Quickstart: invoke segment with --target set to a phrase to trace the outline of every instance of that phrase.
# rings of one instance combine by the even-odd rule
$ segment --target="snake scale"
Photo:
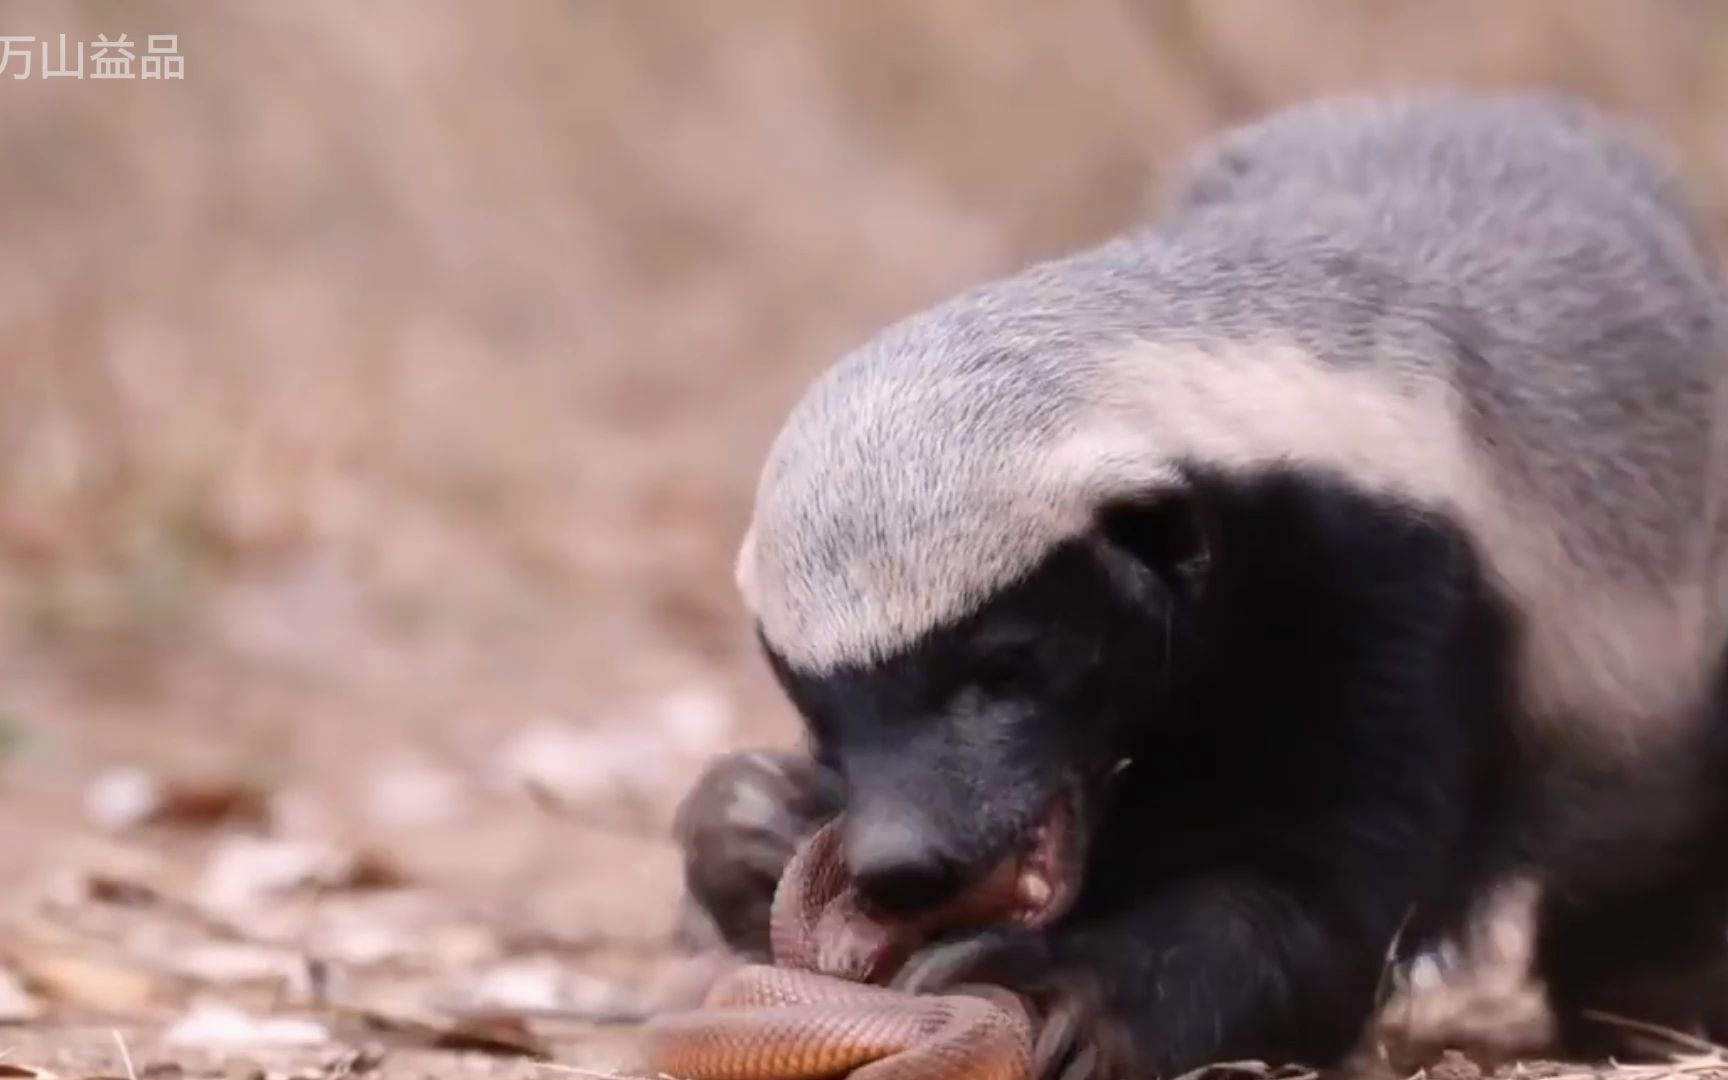
[[[713,985],[699,1008],[657,1016],[642,1030],[642,1063],[652,1071],[684,1080],[810,1080],[847,1076],[857,1080],[1025,1080],[1032,1061],[1032,1020],[1015,995],[992,987],[971,987],[942,995],[915,995],[875,984],[888,980],[912,948],[939,926],[987,921],[1000,889],[988,882],[948,910],[915,923],[886,924],[859,909],[841,858],[838,820],[813,833],[790,862],[775,893],[771,917],[772,965],[739,963]]]

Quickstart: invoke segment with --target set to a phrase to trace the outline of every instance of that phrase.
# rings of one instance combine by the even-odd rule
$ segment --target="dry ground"
[[[0,78],[0,731],[8,738],[0,779],[0,1071],[103,1075],[143,1074],[538,1074],[528,1043],[569,1064],[609,1068],[627,1028],[591,1019],[638,1009],[670,957],[678,870],[664,832],[671,801],[707,753],[746,742],[785,742],[792,725],[753,661],[730,591],[730,562],[757,462],[780,414],[812,371],[880,323],[969,282],[1104,235],[1148,209],[1169,156],[1218,123],[1322,90],[1437,80],[1560,85],[1645,113],[1671,139],[1711,212],[1728,222],[1728,8],[1708,2],[1521,4],[1263,0],[874,0],[871,4],[443,2],[0,0],[0,35],[178,34],[186,80],[160,84]],[[439,1048],[459,1025],[488,1016],[497,1054]]]

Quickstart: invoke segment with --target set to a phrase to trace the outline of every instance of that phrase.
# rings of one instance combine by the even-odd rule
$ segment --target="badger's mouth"
[[[1043,811],[1024,832],[1017,844],[954,902],[945,922],[977,923],[1010,922],[1032,929],[1041,929],[1060,919],[1071,908],[1080,888],[1083,858],[1079,824],[1073,795],[1066,790],[1050,800]]]
[[[866,982],[886,977],[915,950],[944,932],[1010,924],[1037,931],[1061,919],[1072,906],[1080,890],[1084,858],[1081,819],[1075,794],[1066,790],[1049,801],[1008,852],[962,893],[933,910],[914,915],[888,916],[872,910],[855,891],[842,885],[837,821],[819,831],[790,866],[777,894],[775,924],[788,939],[773,946],[777,958],[805,956],[799,962],[825,973]],[[813,941],[814,953],[805,949]]]

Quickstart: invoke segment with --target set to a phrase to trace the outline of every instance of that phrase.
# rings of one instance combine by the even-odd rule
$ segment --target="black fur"
[[[1408,953],[1455,929],[1492,875],[1532,861],[1551,875],[1540,957],[1575,1040],[1591,1030],[1577,1015],[1614,987],[1647,982],[1683,958],[1693,970],[1721,952],[1728,870],[1705,849],[1728,818],[1718,797],[1709,813],[1618,817],[1613,797],[1661,801],[1632,776],[1529,782],[1542,751],[1515,720],[1509,689],[1517,624],[1485,580],[1470,545],[1445,519],[1371,497],[1324,476],[1287,472],[1243,478],[1194,473],[1190,503],[1118,510],[963,623],[931,635],[883,665],[810,678],[769,657],[807,723],[817,755],[840,775],[861,886],[884,909],[917,909],[955,892],[1013,846],[1055,792],[1075,795],[1088,848],[1082,893],[1069,915],[1045,933],[993,930],[937,945],[909,963],[902,982],[918,990],[988,980],[1023,991],[1049,1018],[1040,1074],[1171,1075],[1211,1062],[1249,1058],[1331,1065],[1358,1041],[1395,939]],[[1717,747],[1657,778],[1720,776]],[[886,858],[870,836],[893,833]],[[1693,810],[1683,783],[1675,806]]]
[[[1567,1047],[1585,1056],[1627,1055],[1626,1028],[1591,1015],[1603,1012],[1704,1035],[1719,1043],[1728,1038],[1728,656],[1723,656],[1700,736],[1640,762],[1638,768],[1614,773],[1575,772],[1552,781],[1531,814],[1550,885],[1539,913],[1538,964],[1548,981]]]

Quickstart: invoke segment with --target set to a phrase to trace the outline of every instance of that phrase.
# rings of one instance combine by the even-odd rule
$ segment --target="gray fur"
[[[887,329],[821,378],[795,409],[768,456],[739,580],[767,640],[793,664],[814,671],[875,660],[971,610],[1029,569],[1060,540],[1083,532],[1106,503],[1181,486],[1183,461],[1247,471],[1286,461],[1319,467],[1462,520],[1500,584],[1526,617],[1525,695],[1533,715],[1584,720],[1593,737],[1615,744],[1690,713],[1728,634],[1728,533],[1712,503],[1712,418],[1728,395],[1728,318],[1704,235],[1671,177],[1636,138],[1577,103],[1546,97],[1433,93],[1392,100],[1339,100],[1296,108],[1226,134],[1194,156],[1161,221],[1112,243],[981,287]]]

